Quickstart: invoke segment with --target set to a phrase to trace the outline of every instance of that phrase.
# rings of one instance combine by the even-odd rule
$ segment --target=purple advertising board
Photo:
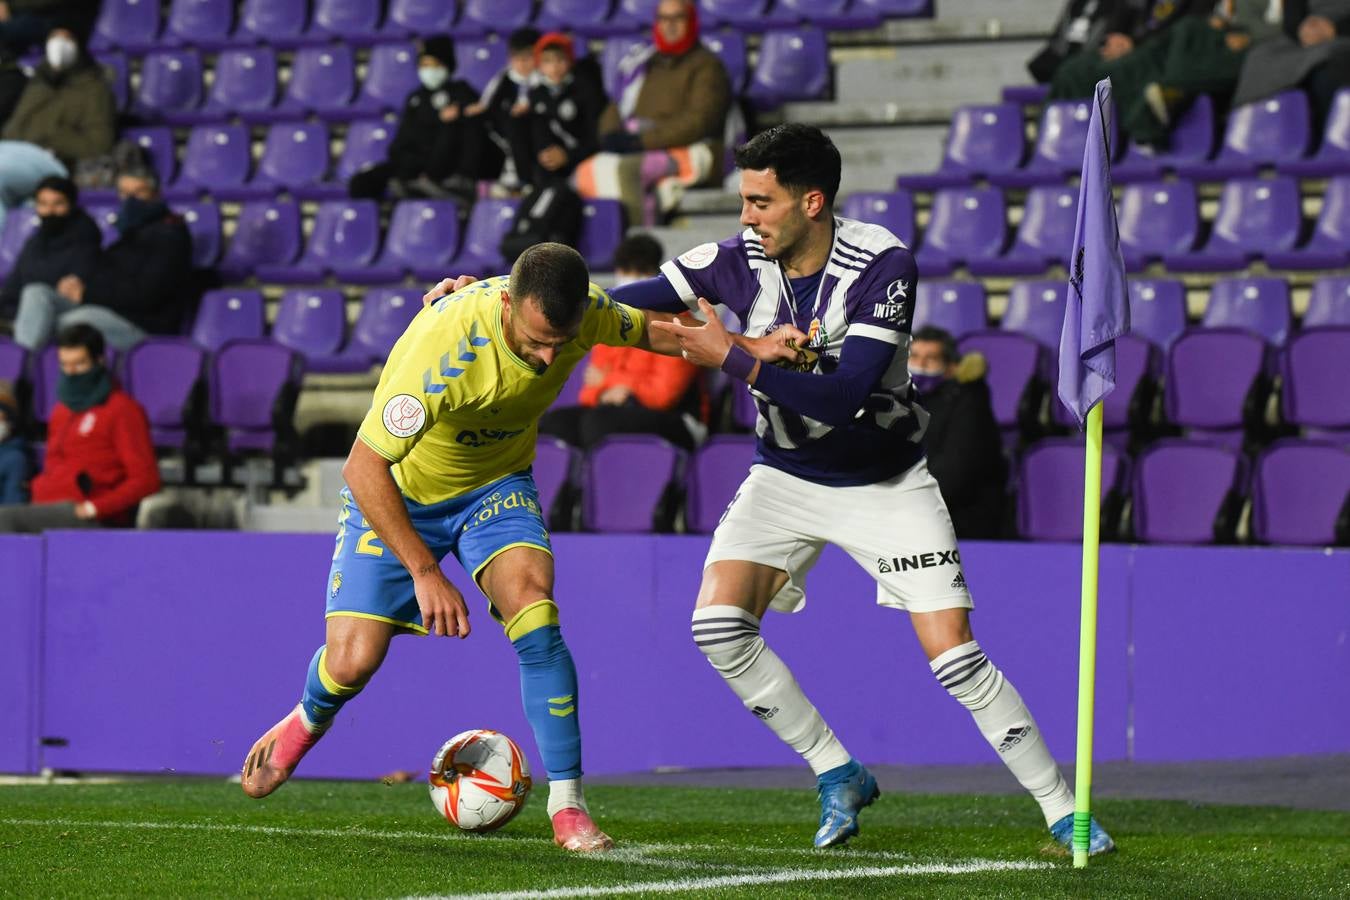
[[[40,695],[38,640],[41,624],[44,569],[43,563],[44,541],[41,537],[18,536],[0,536],[0,698],[0,772],[32,772],[38,764],[38,719]]]

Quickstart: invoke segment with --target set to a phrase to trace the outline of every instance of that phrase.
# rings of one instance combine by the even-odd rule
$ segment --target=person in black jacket
[[[160,200],[157,174],[147,168],[121,172],[116,183],[121,202],[115,223],[119,238],[99,254],[88,275],[66,274],[51,289],[23,293],[15,326],[15,341],[35,351],[47,346],[57,330],[78,323],[89,324],[102,333],[108,345],[124,352],[149,334],[174,334],[180,326],[192,270],[191,238],[185,223]]]
[[[931,416],[925,437],[928,465],[945,499],[958,539],[997,539],[1002,531],[1007,472],[999,429],[993,413],[989,388],[984,378],[988,367],[982,354],[974,353],[958,358],[956,343],[948,332],[932,326],[919,329],[912,337],[909,361],[910,376],[919,392],[919,402]]]
[[[529,178],[534,166],[530,140],[530,111],[529,92],[537,82],[534,48],[541,34],[533,27],[521,27],[508,36],[508,65],[488,82],[479,101],[465,110],[470,116],[481,117],[491,144],[478,177],[501,182],[502,186],[513,190],[521,188]]]
[[[608,104],[598,67],[591,57],[575,64],[572,40],[562,33],[551,32],[542,36],[535,46],[536,64],[540,77],[529,93],[531,108],[531,145],[534,167],[531,181],[537,185],[566,181],[578,164],[599,150],[598,121]]]
[[[467,115],[465,111],[479,99],[476,91],[466,82],[451,78],[457,64],[452,40],[448,35],[424,39],[419,53],[418,73],[421,86],[408,97],[385,162],[368,167],[356,173],[349,184],[350,196],[381,199],[387,187],[395,197],[454,198],[471,204],[476,179],[489,145],[482,117]]]
[[[52,292],[65,275],[88,278],[99,252],[102,235],[97,225],[78,205],[78,190],[73,182],[61,176],[49,176],[39,183],[34,195],[34,205],[40,222],[38,230],[30,236],[21,249],[14,266],[0,291],[0,319],[13,320],[23,295]]]

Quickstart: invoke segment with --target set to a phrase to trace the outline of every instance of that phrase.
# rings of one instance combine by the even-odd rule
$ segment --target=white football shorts
[[[704,566],[723,560],[751,561],[785,571],[789,580],[771,601],[770,609],[794,613],[805,606],[805,579],[827,542],[841,547],[877,581],[877,604],[913,612],[928,612],[952,608],[973,608],[948,510],[924,459],[891,480],[867,485],[838,487],[817,484],[764,465],[754,465],[725,512],[713,538]]]

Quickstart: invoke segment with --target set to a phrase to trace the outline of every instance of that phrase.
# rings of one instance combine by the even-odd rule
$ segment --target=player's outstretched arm
[[[423,295],[422,302],[424,307],[428,306],[440,298],[473,284],[480,279],[475,275],[461,275],[453,278],[448,277],[439,282]]]
[[[729,332],[721,321],[712,305],[701,296],[698,301],[700,310],[706,318],[705,323],[689,324],[669,315],[649,320],[649,334],[655,332],[664,344],[673,340],[676,346],[675,352],[697,365],[712,368],[722,367],[734,347],[744,351],[752,360],[752,370],[742,376],[752,384],[760,362],[799,364],[805,361],[806,355],[800,348],[805,342],[807,336],[791,325],[784,326],[767,335],[751,338]]]
[[[379,538],[413,576],[415,592],[424,625],[432,635],[466,637],[470,632],[467,609],[462,594],[444,575],[437,560],[417,533],[408,515],[401,493],[390,472],[391,463],[358,437],[343,468],[343,475],[356,503]]]

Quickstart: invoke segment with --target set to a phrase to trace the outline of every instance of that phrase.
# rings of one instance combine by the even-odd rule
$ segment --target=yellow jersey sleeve
[[[623,347],[636,346],[645,333],[646,324],[643,312],[637,309],[615,301],[602,289],[591,283],[588,303],[578,340],[587,349],[598,344]]]

